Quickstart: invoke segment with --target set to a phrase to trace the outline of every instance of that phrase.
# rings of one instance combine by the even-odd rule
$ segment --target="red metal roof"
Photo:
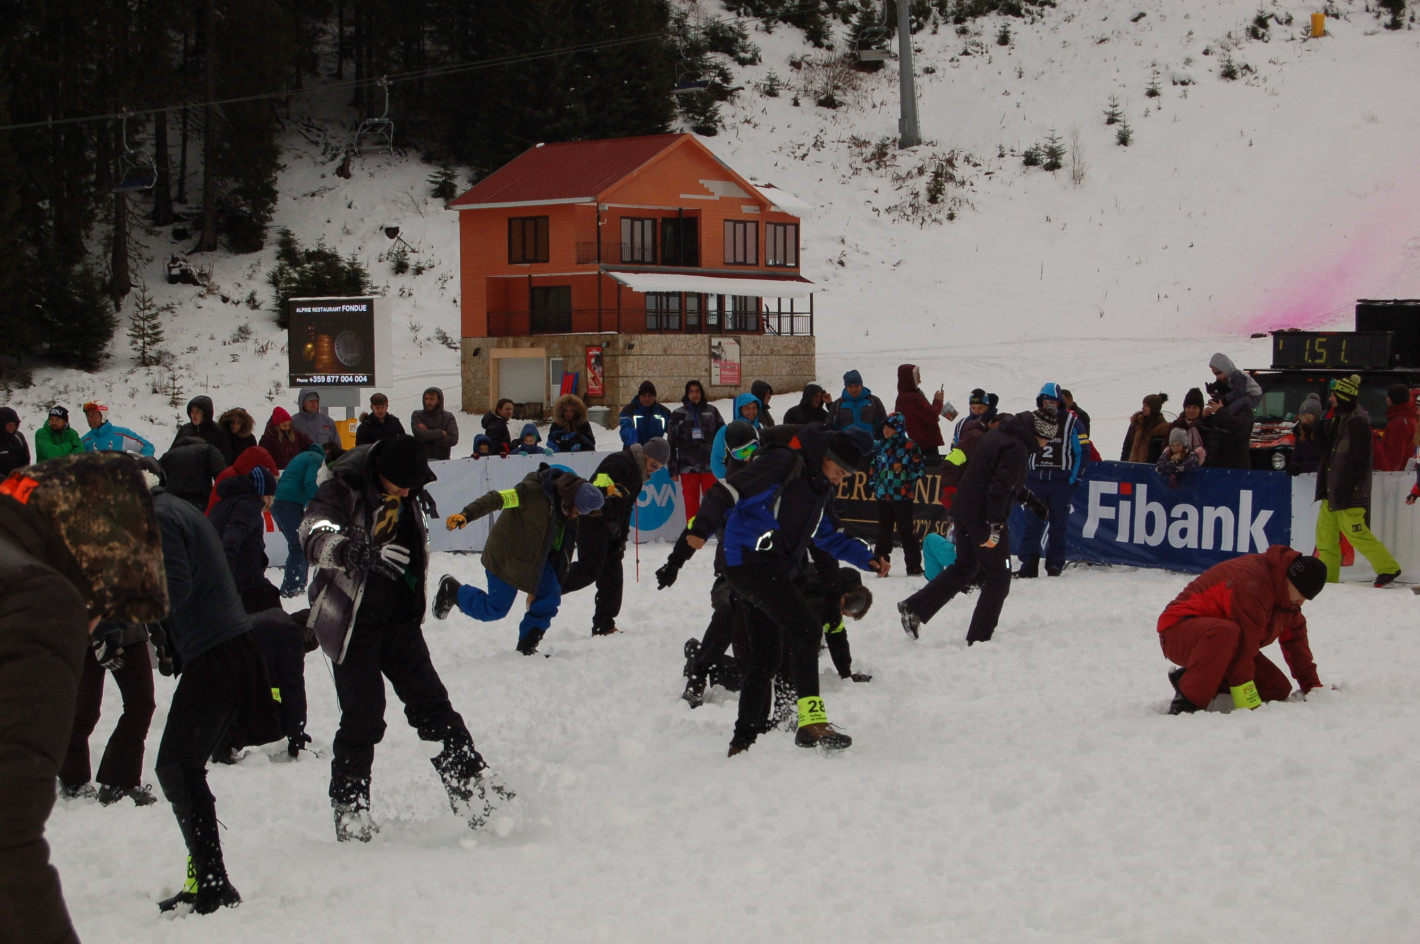
[[[448,205],[452,208],[497,204],[533,203],[596,197],[684,138],[694,136],[686,134],[665,134],[637,137],[543,144],[532,147],[487,177]]]

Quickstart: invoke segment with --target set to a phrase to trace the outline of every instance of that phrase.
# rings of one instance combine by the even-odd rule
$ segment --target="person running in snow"
[[[830,431],[802,426],[787,445],[763,447],[751,464],[711,489],[685,539],[689,550],[697,550],[724,525],[725,578],[743,601],[750,655],[740,694],[738,717],[728,753],[732,757],[748,749],[766,727],[773,676],[781,663],[783,645],[792,647],[795,684],[798,696],[797,746],[839,750],[849,747],[852,739],[829,724],[818,684],[817,657],[823,623],[803,594],[808,545],[813,542],[837,558],[885,577],[890,567],[888,561],[872,557],[866,545],[835,530],[831,506],[833,494],[842,481],[868,464],[873,440],[864,430]]]
[[[1046,538],[1045,560],[1047,576],[1060,577],[1066,562],[1068,521],[1074,490],[1083,480],[1087,459],[1088,436],[1080,426],[1073,413],[1065,408],[1056,383],[1045,383],[1037,399],[1038,413],[1054,418],[1054,427],[1046,442],[1032,452],[1028,463],[1027,488],[1048,510],[1048,517],[1027,517],[1021,540],[1019,578],[1038,578],[1042,535]]]
[[[1253,709],[1265,702],[1285,700],[1291,692],[1291,684],[1273,662],[1261,654],[1261,649],[1276,641],[1303,695],[1321,686],[1308,641],[1307,622],[1300,609],[1304,601],[1314,599],[1326,583],[1327,569],[1323,561],[1275,544],[1262,553],[1245,555],[1219,563],[1192,580],[1161,614],[1156,626],[1163,655],[1177,666],[1167,674],[1175,695],[1168,714],[1192,713],[1207,707],[1216,695],[1231,692],[1235,707]]]
[[[67,455],[83,453],[84,447],[77,431],[73,429],[69,422],[69,414],[65,406],[55,405],[48,410],[47,424],[36,429],[34,434],[35,442],[35,461],[40,462]]]
[[[584,401],[575,394],[564,394],[556,401],[548,436],[548,443],[556,453],[596,451],[595,435],[588,420],[588,411]]]
[[[370,412],[361,415],[356,431],[355,445],[371,445],[382,440],[407,434],[400,420],[389,412],[388,396],[378,392],[371,395],[369,400]]]
[[[787,411],[783,419],[783,424],[797,426],[815,422],[827,424],[830,417],[828,406],[832,400],[831,395],[818,384],[810,383],[805,386],[799,403]]]
[[[944,400],[944,391],[940,387],[930,402],[921,390],[920,369],[914,364],[903,364],[898,367],[898,392],[894,410],[904,416],[907,437],[915,443],[921,451],[927,468],[933,470],[940,466],[942,459],[941,449],[944,443],[939,421],[944,417],[949,421],[956,419],[957,413]]]
[[[424,516],[434,508],[423,488],[434,480],[423,445],[410,435],[347,451],[331,468],[332,475],[308,505],[301,529],[305,551],[315,570],[309,593],[312,605],[307,624],[332,662],[341,715],[334,743],[329,791],[338,841],[369,841],[377,828],[370,816],[370,784],[374,750],[385,732],[385,677],[405,706],[405,717],[421,740],[442,743],[442,750],[431,761],[443,784],[453,811],[475,828],[483,827],[504,791],[490,776],[462,717],[452,707],[446,689],[432,663],[421,626],[425,612],[428,547]]]
[[[1384,545],[1371,531],[1366,521],[1370,506],[1372,479],[1372,441],[1369,414],[1358,402],[1361,377],[1355,374],[1330,381],[1333,414],[1321,423],[1318,437],[1321,453],[1314,498],[1321,503],[1315,530],[1317,556],[1327,565],[1327,582],[1338,582],[1342,556],[1339,542],[1343,536],[1366,558],[1376,572],[1374,587],[1381,588],[1394,581],[1401,573],[1400,565]]]
[[[455,414],[445,409],[444,393],[441,388],[432,386],[425,390],[422,396],[423,409],[412,412],[410,420],[410,433],[424,445],[429,460],[445,460],[451,457],[453,448],[459,440],[459,432]],[[511,415],[511,401],[509,401],[509,415]]]
[[[515,411],[515,404],[511,399],[503,398],[498,400],[494,408],[483,415],[481,422],[482,427],[491,444],[491,450],[493,454],[507,455],[511,445],[511,432],[508,425]]]
[[[623,559],[632,528],[632,520],[642,488],[652,475],[669,461],[670,449],[664,438],[653,438],[644,445],[633,444],[625,450],[608,455],[597,467],[591,482],[606,493],[606,498],[600,513],[580,522],[577,533],[577,561],[571,564],[561,583],[563,596],[596,583],[595,605],[591,630],[593,637],[617,633],[616,619],[621,609],[623,590]]]
[[[274,408],[258,444],[271,455],[279,473],[284,471],[292,460],[312,445],[312,439],[294,428],[291,416],[287,410],[279,406]]]
[[[698,380],[689,380],[685,385],[681,406],[673,412],[668,438],[671,449],[668,471],[672,481],[678,483],[684,500],[687,521],[697,513],[703,495],[715,482],[711,461],[713,443],[725,423],[717,408],[706,402],[703,386]]]
[[[716,481],[723,481],[728,474],[727,463],[726,435],[728,427],[723,427],[715,433],[710,452],[710,469]],[[758,431],[761,427],[759,420],[759,401],[753,394],[743,393],[736,396],[734,403],[734,416],[732,421],[744,421]]]
[[[520,622],[516,651],[529,657],[535,653],[560,605],[563,585],[576,543],[579,517],[599,512],[606,500],[602,490],[574,474],[543,464],[511,489],[492,490],[445,520],[449,532],[496,511],[502,512],[492,526],[482,554],[488,589],[464,585],[447,573],[440,580],[434,604],[434,617],[443,620],[455,606],[468,617],[485,623],[501,620],[510,612],[519,590],[529,595],[528,606]]]
[[[1250,469],[1249,451],[1253,426],[1253,413],[1261,401],[1262,391],[1256,380],[1237,368],[1229,358],[1221,353],[1214,353],[1208,362],[1216,382],[1205,386],[1214,397],[1204,406],[1202,423],[1205,431],[1205,442],[1211,468]]]
[[[109,407],[98,400],[84,403],[83,410],[90,429],[81,439],[86,452],[125,452],[145,456],[153,456],[156,450],[151,443],[131,430],[113,425],[108,418]]]
[[[864,386],[859,371],[853,368],[843,375],[844,388],[841,397],[830,406],[829,410],[832,427],[839,430],[858,428],[865,430],[875,439],[881,438],[883,424],[887,413],[880,399]]]
[[[863,583],[860,571],[839,565],[835,558],[815,546],[810,548],[815,571],[807,586],[806,597],[817,609],[824,628],[824,639],[833,665],[840,679],[861,683],[872,681],[872,675],[853,671],[853,660],[844,619],[860,620],[866,615],[873,602],[872,591]]]
[[[298,402],[298,412],[291,418],[292,428],[302,433],[313,443],[323,445],[328,442],[341,442],[336,425],[321,409],[319,391],[310,388],[301,390]]]
[[[23,435],[19,431],[19,416],[12,407],[0,407],[0,475],[8,475],[10,471],[29,465],[31,461],[29,447]]]
[[[522,427],[519,441],[510,454],[525,455],[547,456],[553,454],[553,450],[542,445],[540,435],[535,423],[529,422]]]
[[[163,583],[161,545],[146,487],[132,458],[75,454],[15,471],[0,486],[0,885],[0,940],[11,942],[77,942],[43,832],[56,798],[55,783],[69,742],[83,660],[110,660],[118,653],[102,640],[96,645],[89,635],[101,619],[140,624],[160,620],[167,614],[169,590]]]
[[[649,379],[640,384],[637,396],[623,407],[619,415],[619,435],[625,447],[634,443],[643,445],[651,439],[666,436],[672,420],[671,413],[663,406],[658,403],[656,387]]]
[[[990,640],[1011,587],[1009,514],[1014,504],[1023,502],[1042,520],[1048,512],[1048,507],[1025,487],[1029,458],[1058,432],[1060,423],[1057,413],[1040,407],[1036,411],[1007,416],[981,440],[967,468],[952,508],[957,556],[951,565],[919,591],[897,604],[903,629],[913,640],[919,637],[920,627],[958,594],[980,584],[981,588],[966,636],[968,645]]]
[[[876,442],[869,474],[878,512],[878,529],[874,555],[883,560],[891,559],[894,529],[902,543],[907,576],[923,574],[921,547],[915,532],[914,508],[916,488],[924,473],[924,458],[916,443],[908,436],[906,419],[902,413],[894,412],[886,418],[882,438]]]

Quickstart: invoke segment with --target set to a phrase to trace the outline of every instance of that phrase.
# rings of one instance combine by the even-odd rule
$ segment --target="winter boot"
[[[345,777],[337,777],[332,780],[330,794],[337,840],[341,842],[355,841],[369,842],[379,828],[370,815],[369,778],[356,779]]]
[[[180,891],[171,897],[160,900],[158,904],[161,912],[169,912],[177,910],[181,906],[192,906],[196,903],[198,889],[195,865],[191,856],[188,856],[186,878]]]
[[[441,577],[436,593],[433,605],[433,616],[437,619],[445,619],[457,603],[459,589],[461,585],[455,578],[446,574]]]
[[[1039,555],[1026,558],[1021,558],[1021,565],[1015,573],[1014,577],[1027,579],[1039,577]]]
[[[897,607],[900,617],[902,627],[909,637],[915,640],[919,638],[921,620],[914,612],[909,609],[905,600],[898,603]]]
[[[538,629],[534,629],[529,631],[527,635],[520,637],[515,650],[526,656],[534,655],[538,651],[538,647],[545,631]]]
[[[195,816],[191,830],[196,840],[196,847],[192,855],[197,887],[193,908],[194,912],[201,915],[210,914],[223,907],[235,907],[241,903],[241,897],[229,881],[224,862],[215,811],[208,816]]]
[[[704,676],[697,675],[688,678],[681,697],[692,709],[700,707],[704,703],[705,697],[706,680]]]
[[[699,652],[700,644],[699,640],[694,637],[687,639],[683,646],[683,653],[686,661],[683,670],[683,676],[687,678],[691,678],[698,674],[695,663]]]
[[[842,750],[851,746],[852,740],[849,736],[839,731],[831,723],[822,722],[813,724],[799,726],[795,739],[796,746],[807,748],[817,748],[824,751],[833,751]]]
[[[604,636],[614,634],[621,632],[612,622],[607,624],[594,624],[591,631],[592,636]]]
[[[92,783],[86,782],[81,784],[71,785],[64,784],[61,780],[59,791],[60,797],[65,800],[88,799],[96,799],[99,794],[97,789]]]
[[[109,785],[101,785],[97,798],[101,805],[109,806],[126,797],[131,798],[136,806],[141,807],[151,805],[157,802],[157,798],[153,795],[151,785],[140,785],[126,788]]]
[[[1400,576],[1401,570],[1396,570],[1395,572],[1383,573],[1377,575],[1374,582],[1374,587],[1379,588],[1383,588]]]
[[[1046,565],[1046,573],[1048,577],[1058,577],[1062,575],[1062,568],[1057,566]]]
[[[431,760],[445,787],[452,811],[467,822],[470,828],[477,830],[487,826],[496,812],[511,803],[516,796],[486,764],[469,739],[466,744],[446,742],[445,750]]]
[[[1175,692],[1175,696],[1170,706],[1168,713],[1174,715],[1185,713],[1193,713],[1199,711],[1200,707],[1194,704],[1182,694],[1179,688],[1179,684],[1186,670],[1180,667],[1168,671],[1168,679]]]

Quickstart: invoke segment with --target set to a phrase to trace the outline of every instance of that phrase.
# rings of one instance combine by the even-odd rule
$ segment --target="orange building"
[[[481,412],[502,396],[523,404],[551,406],[564,373],[578,373],[577,390],[591,405],[622,406],[646,378],[654,381],[664,401],[673,407],[686,380],[700,379],[711,398],[731,396],[760,378],[780,390],[801,389],[814,375],[812,284],[799,274],[801,226],[798,201],[769,186],[752,184],[721,161],[692,134],[667,135],[536,145],[449,204],[460,213],[461,321],[464,411]],[[587,366],[593,352],[598,353],[604,390],[588,395]]]

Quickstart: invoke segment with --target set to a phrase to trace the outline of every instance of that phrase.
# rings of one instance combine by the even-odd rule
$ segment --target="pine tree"
[[[1047,171],[1055,171],[1063,167],[1063,160],[1066,154],[1066,150],[1061,140],[1055,130],[1051,129],[1048,133],[1043,150],[1043,161],[1042,168]]]
[[[158,362],[161,347],[165,340],[161,317],[172,306],[159,306],[149,293],[146,283],[140,283],[134,304],[134,309],[129,318],[128,338],[130,345],[141,367],[150,367]]]
[[[1121,146],[1127,147],[1132,143],[1133,139],[1132,129],[1126,119],[1121,119],[1116,132],[1116,142]]]
[[[450,164],[445,163],[440,165],[436,172],[428,177],[427,181],[431,186],[430,197],[447,202],[458,196],[458,184],[457,173],[454,167]]]
[[[1123,113],[1116,95],[1111,95],[1107,103],[1107,109],[1104,114],[1105,120],[1105,124],[1108,126],[1116,124],[1123,118]]]
[[[1158,68],[1153,68],[1151,72],[1150,84],[1146,87],[1145,94],[1147,98],[1158,98],[1161,94],[1159,83],[1160,74]]]

